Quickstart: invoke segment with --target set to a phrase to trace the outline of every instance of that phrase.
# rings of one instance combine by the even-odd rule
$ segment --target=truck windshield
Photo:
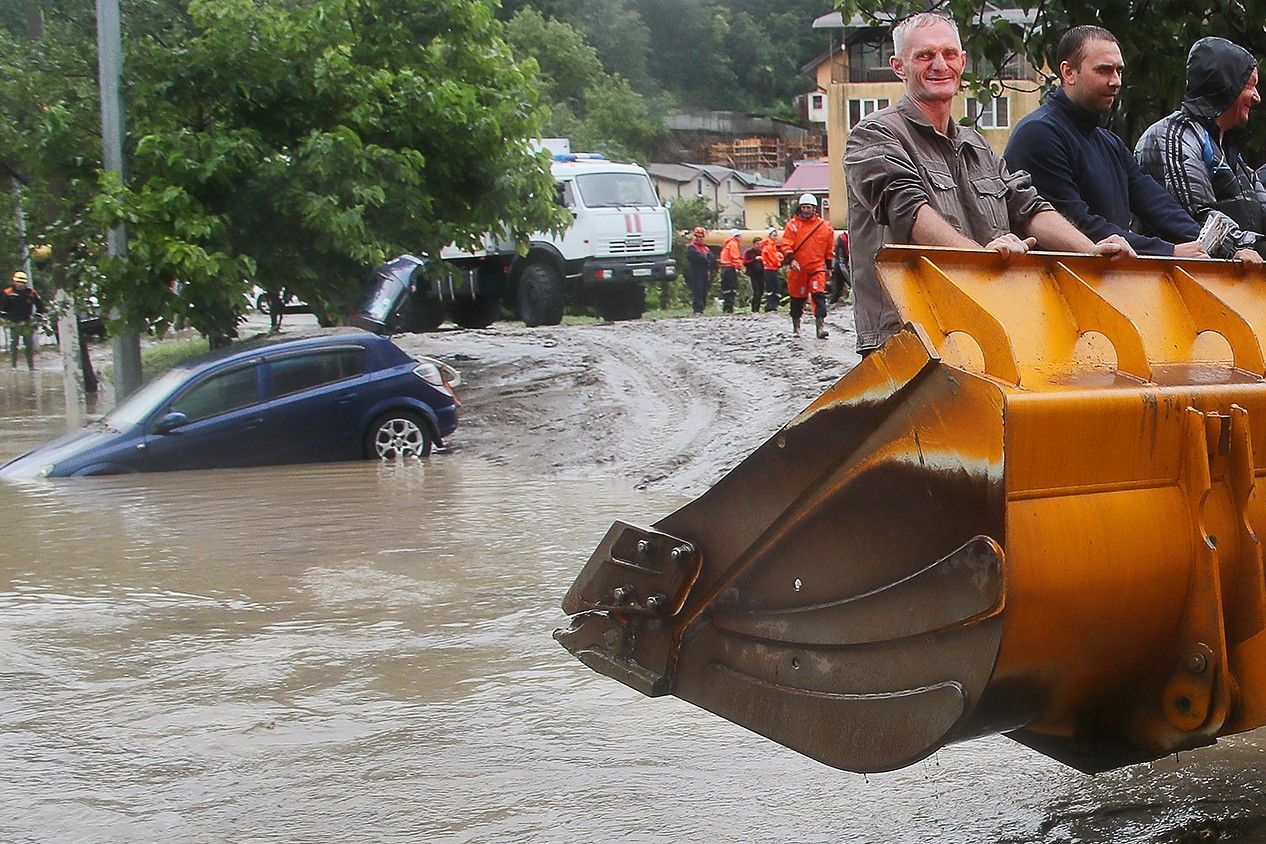
[[[648,177],[642,174],[630,173],[598,173],[581,175],[576,178],[584,204],[591,208],[603,207],[642,206],[658,207],[659,202]]]

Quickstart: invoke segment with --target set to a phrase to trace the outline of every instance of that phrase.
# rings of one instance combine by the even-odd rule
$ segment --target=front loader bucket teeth
[[[1264,279],[1228,262],[1142,259],[1119,263],[1083,256],[1031,255],[1007,265],[994,253],[889,247],[879,257],[881,282],[907,324],[707,492],[648,529],[616,522],[563,602],[573,624],[555,637],[586,664],[649,695],[674,694],[829,765],[865,773],[909,765],[953,741],[999,731],[1081,770],[1095,771],[1156,758],[1266,723],[1266,598],[1260,542],[1263,512],[1255,487],[1266,453],[1266,389],[1261,337],[1266,335]]]

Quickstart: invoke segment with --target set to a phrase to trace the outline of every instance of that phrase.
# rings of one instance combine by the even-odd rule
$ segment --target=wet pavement
[[[904,771],[866,777],[832,770],[673,698],[648,699],[583,667],[552,641],[562,595],[613,518],[652,521],[685,501],[678,492],[638,489],[624,478],[538,476],[495,463],[463,444],[459,431],[450,452],[409,464],[353,463],[0,485],[0,841],[599,841],[975,842],[1266,841],[1264,732],[1233,737],[1209,749],[1090,778],[998,736],[951,747]],[[6,433],[0,460],[61,432],[60,373],[0,372],[0,413]]]

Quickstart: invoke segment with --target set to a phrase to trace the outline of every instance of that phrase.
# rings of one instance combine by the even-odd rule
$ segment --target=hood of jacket
[[[1239,95],[1258,63],[1251,53],[1230,41],[1219,37],[1206,37],[1197,41],[1190,49],[1187,61],[1187,86],[1181,109],[1191,115],[1208,120],[1216,117],[1228,108]]]

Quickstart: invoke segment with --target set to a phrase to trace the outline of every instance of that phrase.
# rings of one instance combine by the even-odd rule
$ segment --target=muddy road
[[[795,338],[786,312],[648,320],[610,324],[525,329],[499,325],[483,331],[450,331],[394,338],[407,351],[448,359],[464,374],[462,423],[453,445],[534,476],[625,478],[641,489],[671,490],[693,495],[703,491],[765,440],[856,362],[851,307],[839,307],[828,316],[829,339],[819,340],[807,332]]]

